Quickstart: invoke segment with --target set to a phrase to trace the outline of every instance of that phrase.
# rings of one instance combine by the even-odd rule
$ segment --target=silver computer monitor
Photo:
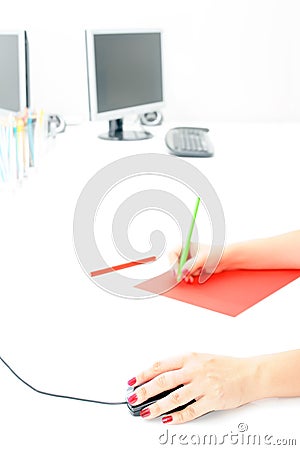
[[[108,133],[98,136],[105,139],[126,140],[144,139],[152,136],[149,132],[142,131],[123,130],[123,119],[126,115],[134,113],[140,114],[160,110],[163,104],[162,45],[162,33],[158,31],[102,31],[88,30],[86,34],[86,45],[90,120],[100,120],[104,119],[109,121],[109,129]]]
[[[0,31],[0,113],[18,112],[30,106],[29,77],[28,44],[27,35],[25,31]]]

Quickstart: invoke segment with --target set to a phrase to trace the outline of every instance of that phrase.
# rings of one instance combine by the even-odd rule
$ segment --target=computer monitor
[[[25,31],[0,31],[0,113],[18,112],[30,106],[29,77],[29,55],[27,35]]]
[[[86,31],[86,45],[90,120],[100,120],[105,119],[109,121],[109,132],[98,137],[105,139],[122,140],[131,140],[151,138],[152,134],[143,130],[137,131],[123,130],[123,116],[134,113],[139,114],[156,111],[163,106],[162,48],[160,31],[136,31],[132,32],[116,31],[92,31]]]

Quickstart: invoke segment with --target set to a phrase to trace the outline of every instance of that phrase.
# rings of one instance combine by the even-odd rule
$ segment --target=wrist
[[[241,244],[236,243],[226,246],[225,248],[219,265],[220,271],[229,270],[235,270],[243,267],[243,249],[241,248]]]
[[[278,373],[278,355],[261,355],[256,357],[246,358],[246,365],[248,372],[247,383],[245,383],[245,396],[248,397],[248,401],[253,401],[265,398],[279,397],[283,395],[285,388],[281,378],[280,370]]]
[[[252,357],[246,358],[242,360],[242,393],[241,395],[242,399],[241,404],[244,404],[268,397],[269,396],[268,389],[267,379],[265,371],[265,359],[262,355],[257,357]]]

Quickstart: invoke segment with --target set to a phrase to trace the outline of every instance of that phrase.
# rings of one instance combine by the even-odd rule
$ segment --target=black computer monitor
[[[0,113],[18,112],[24,110],[24,108],[30,106],[29,71],[29,54],[27,34],[25,31],[0,31]]]
[[[150,133],[143,131],[137,131],[123,130],[123,116],[134,113],[140,114],[159,110],[163,105],[162,47],[161,40],[162,36],[160,31],[136,31],[132,32],[116,31],[86,31],[86,42],[90,120],[100,120],[105,119],[109,121],[109,129],[108,133],[100,135],[99,138],[118,140],[133,140],[151,137]]]

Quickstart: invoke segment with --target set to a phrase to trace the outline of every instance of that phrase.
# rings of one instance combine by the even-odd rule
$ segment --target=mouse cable
[[[126,401],[118,402],[111,402],[101,401],[89,399],[79,398],[71,396],[56,394],[45,392],[35,388],[20,377],[8,364],[0,355],[0,359],[5,366],[10,370],[12,374],[24,384],[37,393],[53,397],[60,398],[68,399],[85,402],[86,402],[109,405],[120,405],[128,403]]]

